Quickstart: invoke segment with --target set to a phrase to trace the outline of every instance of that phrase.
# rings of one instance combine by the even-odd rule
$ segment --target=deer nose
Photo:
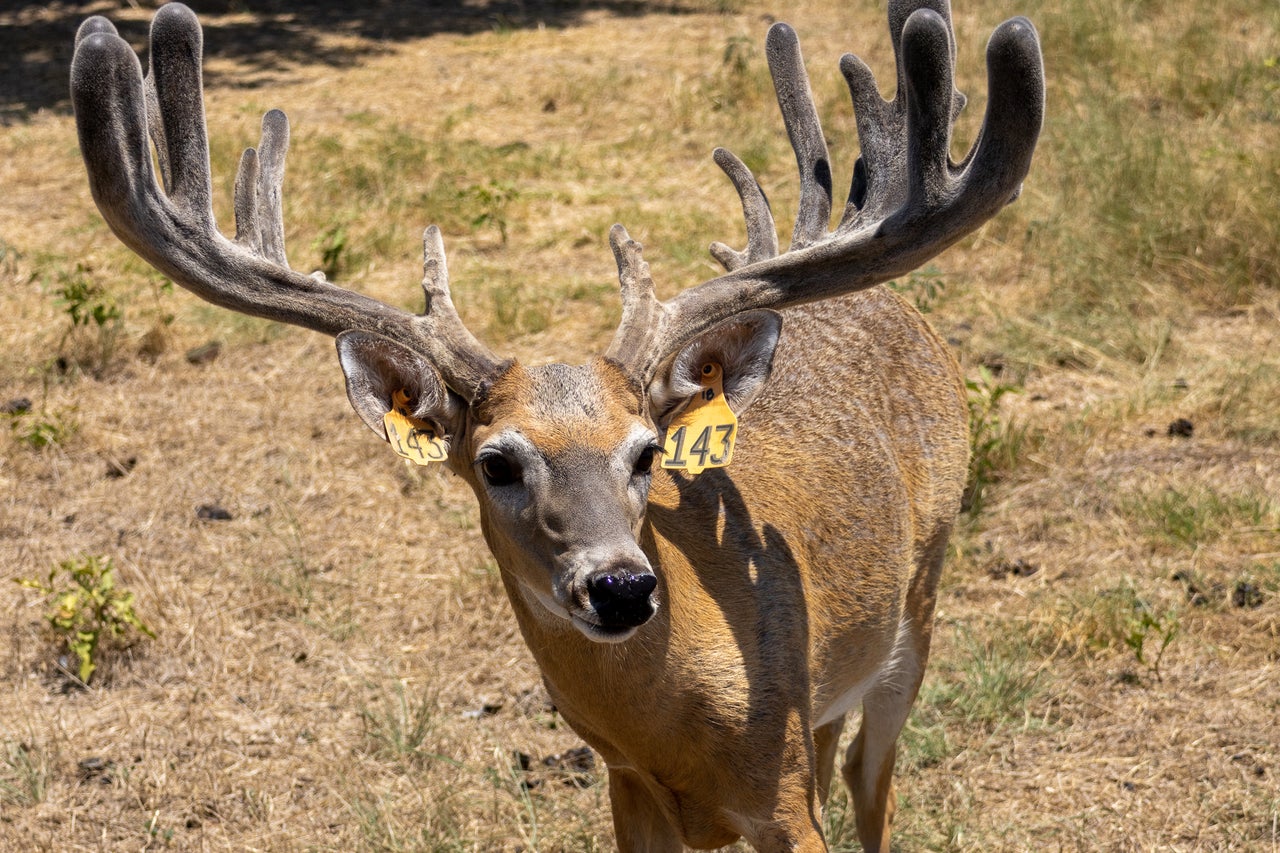
[[[650,596],[657,584],[657,577],[649,571],[634,572],[629,569],[618,567],[604,570],[588,578],[586,584],[589,601],[605,630],[619,630],[633,628],[643,624],[653,615],[655,609]]]

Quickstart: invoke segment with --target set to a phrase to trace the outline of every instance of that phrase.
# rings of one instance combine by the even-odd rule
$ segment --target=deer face
[[[585,366],[549,365],[528,369],[513,363],[494,382],[482,404],[476,407],[459,454],[470,470],[460,471],[469,480],[479,500],[486,540],[535,613],[566,620],[592,640],[621,641],[655,613],[657,579],[637,540],[659,447],[657,430],[644,413],[639,388],[628,381],[617,366],[599,358]]]
[[[750,312],[687,343],[645,387],[617,363],[601,357],[581,366],[554,364],[530,368],[509,362],[469,407],[446,388],[433,366],[423,357],[387,339],[358,331],[339,335],[338,348],[353,406],[371,428],[385,437],[383,420],[397,391],[409,399],[412,415],[450,438],[448,467],[468,481],[478,498],[485,537],[507,579],[509,587],[541,618],[566,621],[591,640],[616,643],[627,639],[659,610],[658,579],[638,540],[661,445],[659,440],[671,415],[702,390],[697,376],[707,362],[722,367],[726,400],[739,413],[751,402],[767,378],[780,329],[780,317],[770,312]]]

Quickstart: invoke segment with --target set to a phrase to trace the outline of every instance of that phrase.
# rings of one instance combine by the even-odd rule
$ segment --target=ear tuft
[[[664,426],[670,415],[684,402],[700,392],[703,366],[709,362],[719,364],[723,371],[723,384],[726,400],[735,414],[740,414],[754,401],[764,386],[771,372],[774,353],[779,339],[782,321],[780,315],[772,311],[751,311],[737,315],[706,332],[687,344],[655,378],[649,389],[651,407],[659,424]]]
[[[347,395],[353,407],[367,425],[379,436],[386,437],[383,418],[391,409],[394,392],[402,389],[413,405],[413,414],[416,418],[433,423],[445,434],[453,433],[455,424],[462,411],[462,406],[448,391],[434,366],[422,356],[387,338],[361,331],[346,331],[337,336],[336,342],[340,363],[346,379]]]

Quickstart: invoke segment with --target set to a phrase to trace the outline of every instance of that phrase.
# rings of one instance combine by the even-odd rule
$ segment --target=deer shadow
[[[708,469],[695,477],[672,475],[681,500],[674,508],[651,504],[647,512],[652,528],[680,548],[689,560],[702,585],[721,610],[732,632],[748,676],[748,721],[767,743],[780,744],[785,740],[788,720],[808,719],[811,690],[808,658],[810,626],[804,585],[795,553],[782,532],[768,522],[757,526],[737,484],[723,469]],[[755,767],[777,780],[796,768],[785,766],[784,750],[761,749],[755,756]],[[703,534],[693,538],[679,531],[697,530]]]

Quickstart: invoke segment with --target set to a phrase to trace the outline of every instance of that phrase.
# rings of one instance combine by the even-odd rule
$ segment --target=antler
[[[416,315],[328,283],[320,272],[307,276],[290,269],[286,259],[280,194],[290,129],[284,113],[273,109],[263,117],[261,146],[245,150],[235,182],[236,237],[233,243],[218,232],[211,206],[211,180],[201,81],[202,32],[194,14],[180,3],[169,3],[156,12],[151,29],[150,70],[145,80],[135,53],[104,17],[89,18],[78,31],[71,75],[72,92],[80,144],[95,201],[111,229],[129,247],[170,278],[202,298],[229,309],[335,335],[356,328],[389,337],[430,358],[450,388],[470,402],[502,367],[500,360],[469,333],[452,305],[441,235],[434,225],[424,232],[424,314]],[[164,191],[157,185],[147,141],[148,130],[155,145]]]
[[[1042,123],[1044,96],[1042,60],[1035,28],[1024,18],[1011,18],[994,31],[987,48],[989,100],[979,137],[959,165],[949,159],[952,124],[965,102],[953,83],[954,46],[947,0],[890,0],[889,21],[896,54],[897,90],[893,101],[883,101],[869,68],[854,55],[844,55],[840,67],[851,92],[862,153],[855,166],[849,198],[840,224],[828,234],[832,192],[828,154],[794,31],[782,22],[771,27],[765,44],[777,97],[801,174],[799,208],[790,249],[780,256],[774,222],[765,195],[749,169],[730,152],[717,148],[713,158],[733,183],[741,199],[749,242],[743,253],[716,242],[710,250],[729,273],[689,289],[664,302],[656,299],[640,246],[618,225],[609,233],[622,284],[623,319],[606,354],[644,383],[674,351],[697,335],[741,311],[792,306],[860,290],[905,274],[968,234],[1017,197],[1028,169]]]

